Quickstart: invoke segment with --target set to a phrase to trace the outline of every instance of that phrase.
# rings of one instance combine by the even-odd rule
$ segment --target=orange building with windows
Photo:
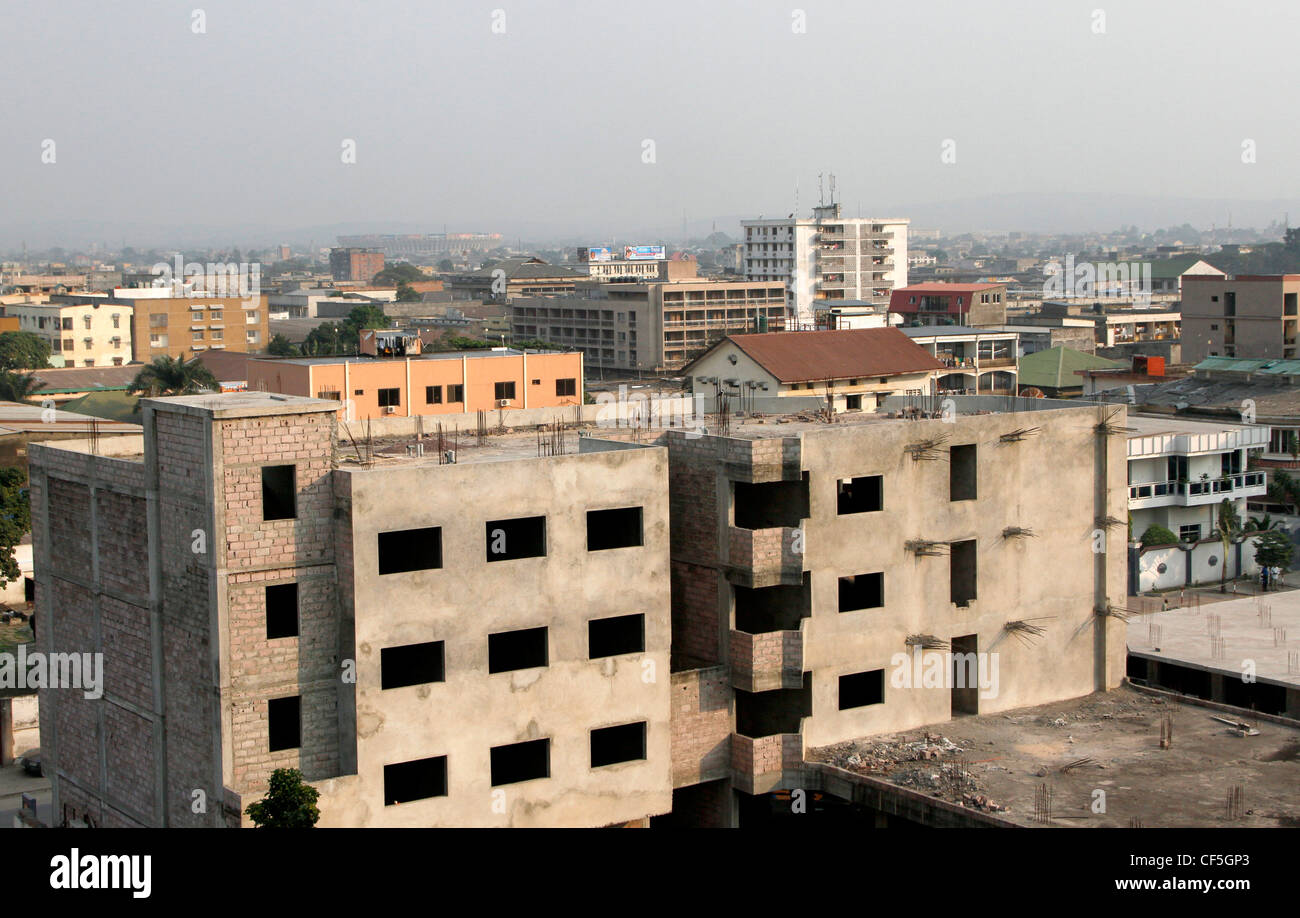
[[[531,351],[497,348],[395,358],[345,357],[250,359],[247,365],[248,389],[352,402],[350,415],[357,419],[425,415],[464,414],[480,410],[545,408],[583,404],[583,365],[581,352]]]

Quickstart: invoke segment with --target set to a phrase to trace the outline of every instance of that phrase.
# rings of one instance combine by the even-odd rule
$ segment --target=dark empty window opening
[[[441,386],[426,386],[426,404],[441,404],[443,391]]]
[[[490,562],[546,556],[545,517],[518,518],[520,519],[488,521],[486,525],[486,560]]]
[[[294,637],[299,635],[298,604],[298,583],[270,585],[265,587],[266,632],[267,639]]]
[[[301,744],[301,696],[292,696],[268,700],[268,717],[269,751],[273,752],[282,750],[299,748]]]
[[[852,411],[861,410],[862,406],[862,396],[858,394],[846,396],[846,409]]]
[[[950,543],[950,567],[951,601],[959,606],[966,606],[977,597],[976,589],[977,577],[976,544],[974,540]]]
[[[354,389],[354,396],[364,396],[364,389]]]
[[[802,619],[811,615],[811,572],[805,572],[802,585],[780,585],[758,588],[733,587],[735,606],[735,630],[753,634],[761,634],[782,630],[798,630]]]
[[[865,476],[848,479],[842,479],[838,482],[837,511],[839,515],[879,511],[883,509],[882,484],[883,476]]]
[[[447,796],[447,756],[439,756],[384,766],[384,783],[385,807],[432,797]]]
[[[812,673],[804,672],[801,689],[780,689],[755,693],[735,690],[735,711],[737,732],[744,736],[755,738],[772,735],[800,733],[801,719],[811,715],[811,692]]]
[[[840,676],[838,681],[839,709],[844,710],[883,703],[884,699],[884,669]]]
[[[876,608],[884,606],[883,585],[883,571],[839,578],[838,599],[838,611],[841,613],[864,609]]]
[[[263,520],[295,519],[296,515],[296,470],[294,465],[262,466],[262,486]]]
[[[491,783],[493,787],[549,777],[549,738],[532,741],[501,746],[491,748],[490,753]]]
[[[378,565],[380,575],[442,568],[441,527],[431,527],[418,529],[383,532],[378,533]]]
[[[489,634],[489,673],[496,673],[548,666],[548,629],[544,627]]]
[[[380,388],[378,391],[378,403],[379,407],[395,407],[400,406],[400,388]]]
[[[646,759],[646,722],[629,724],[592,730],[590,736],[590,761],[593,768],[630,761]]]
[[[642,528],[642,507],[587,511],[587,546],[589,551],[595,551],[638,546],[643,545]]]
[[[734,483],[734,525],[739,528],[754,530],[783,527],[788,528],[798,528],[803,520],[809,517],[808,478],[806,473],[799,481],[784,481],[754,484],[742,482]]]
[[[973,500],[977,498],[977,448],[975,444],[953,446],[950,451],[950,501]]]
[[[557,396],[576,396],[576,378],[565,378],[563,379],[557,379],[555,384]]]
[[[589,659],[593,659],[644,652],[644,615],[640,614],[629,615],[589,620]]]
[[[381,650],[381,688],[385,690],[445,681],[444,656],[444,642],[438,641],[383,648]]]
[[[515,398],[515,392],[516,386],[514,381],[496,382],[494,385],[494,397],[499,400],[510,400]]]
[[[447,386],[447,401],[450,403],[460,403],[464,401],[463,392],[463,384],[453,384]]]

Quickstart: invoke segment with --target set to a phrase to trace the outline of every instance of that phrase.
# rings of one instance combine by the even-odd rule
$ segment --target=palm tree
[[[22,374],[4,370],[0,375],[0,401],[23,402],[33,397],[42,383],[35,374]]]
[[[1228,565],[1228,555],[1232,542],[1242,531],[1241,521],[1233,506],[1231,499],[1225,498],[1220,505],[1218,517],[1215,528],[1223,546],[1223,552],[1221,568],[1221,583],[1220,592],[1226,592],[1226,573]]]
[[[128,388],[128,393],[146,392],[151,396],[194,394],[203,391],[220,391],[220,384],[213,374],[196,358],[188,362],[179,357],[159,356],[150,364],[142,368]]]
[[[1270,514],[1266,512],[1262,517],[1250,517],[1244,528],[1245,532],[1261,532],[1280,528],[1282,521],[1273,519]]]
[[[1300,504],[1300,482],[1284,471],[1278,470],[1273,473],[1272,479],[1268,485],[1268,496],[1271,501],[1292,508]]]

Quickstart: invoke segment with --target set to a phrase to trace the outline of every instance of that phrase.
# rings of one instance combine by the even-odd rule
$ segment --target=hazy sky
[[[818,170],[834,171],[848,212],[905,217],[911,205],[1017,192],[1072,192],[1275,201],[1300,196],[1300,121],[1295,117],[1300,3],[1281,2],[895,2],[724,0],[505,0],[438,2],[312,0],[3,2],[6,86],[0,104],[0,226],[7,236],[44,224],[303,227],[360,221],[426,229],[577,232],[680,225],[717,216],[785,214],[815,204]],[[356,164],[340,161],[345,138],[356,141]],[[191,8],[204,10],[206,33],[193,33]],[[955,141],[955,164],[940,161],[944,140]],[[1241,162],[1246,139],[1256,142],[1256,163]],[[55,141],[55,163],[41,162],[46,139]],[[642,162],[646,139],[655,141],[655,163]],[[1104,10],[1104,34],[1094,32],[1094,9]],[[492,32],[496,10],[504,10],[504,34]],[[795,32],[797,10],[806,13],[806,33]]]

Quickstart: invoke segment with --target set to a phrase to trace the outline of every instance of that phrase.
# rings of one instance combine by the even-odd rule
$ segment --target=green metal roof
[[[1020,358],[1018,365],[1018,383],[1022,387],[1052,388],[1056,389],[1082,387],[1083,379],[1075,373],[1080,370],[1125,368],[1129,365],[1125,362],[1110,360],[1067,348],[1062,345]]]

